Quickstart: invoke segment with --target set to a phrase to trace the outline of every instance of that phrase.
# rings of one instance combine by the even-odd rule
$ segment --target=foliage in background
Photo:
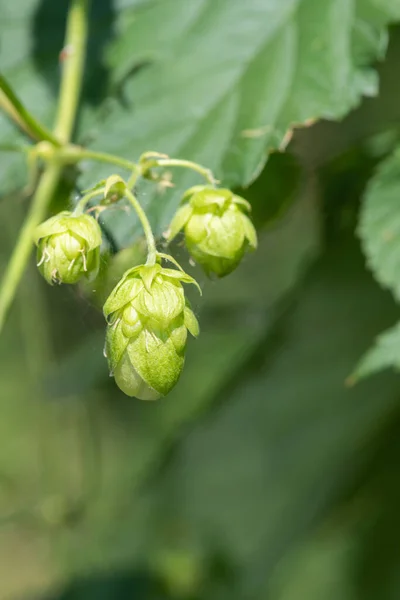
[[[396,320],[397,308],[364,271],[362,258],[353,237],[360,195],[378,160],[386,159],[369,185],[359,228],[368,259],[378,280],[396,291],[396,223],[397,155],[386,158],[396,140],[398,117],[381,108],[393,89],[399,56],[393,53],[382,99],[339,127],[323,125],[300,133],[291,148],[296,156],[273,154],[259,178],[241,194],[251,200],[260,236],[260,250],[219,287],[202,278],[206,300],[193,302],[203,324],[203,334],[191,348],[182,381],[166,402],[148,406],[123,398],[107,380],[102,354],[103,324],[87,307],[100,301],[92,290],[108,287],[127,255],[115,254],[97,285],[79,291],[45,290],[30,268],[0,343],[1,478],[0,597],[18,597],[66,580],[66,591],[53,596],[65,599],[122,598],[134,593],[142,598],[235,598],[387,600],[398,596],[397,513],[399,381],[386,374],[347,390],[343,382],[372,338]],[[151,147],[211,166],[226,185],[247,185],[261,170],[269,149],[286,146],[289,127],[318,118],[342,118],[364,95],[377,94],[377,75],[371,64],[385,55],[388,23],[400,18],[398,0],[298,0],[204,1],[197,0],[94,1],[84,97],[77,134],[80,143],[133,158]],[[1,68],[31,110],[49,125],[53,117],[67,2],[53,0],[0,2]],[[1,153],[1,261],[4,266],[26,206],[26,198],[15,193],[26,183],[21,154]],[[159,235],[176,209],[178,193],[193,181],[181,175],[176,188],[155,199],[144,185],[139,194]],[[111,251],[127,247],[139,237],[136,221],[117,211],[102,225],[113,234]],[[366,371],[399,362],[395,330],[381,341]],[[110,172],[90,162],[82,164],[76,184],[83,189]],[[19,144],[16,130],[0,115],[0,144]],[[366,136],[390,129],[389,141]],[[74,172],[65,173],[67,187],[75,186]],[[385,115],[372,132],[373,114]]]

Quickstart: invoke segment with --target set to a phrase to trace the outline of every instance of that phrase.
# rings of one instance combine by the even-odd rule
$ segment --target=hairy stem
[[[13,253],[8,264],[1,283],[0,290],[0,332],[4,323],[9,308],[14,298],[15,293],[28,262],[32,247],[32,238],[33,232],[36,227],[43,219],[46,213],[49,201],[53,195],[58,183],[61,171],[61,167],[54,164],[49,166],[40,181],[32,202],[29,213],[20,231],[17,243],[14,248]]]
[[[157,254],[155,241],[153,233],[150,224],[146,215],[140,204],[136,198],[129,189],[126,189],[125,194],[128,199],[132,205],[142,225],[146,238],[148,250],[147,265],[154,265],[156,261]]]
[[[22,103],[4,77],[0,73],[0,107],[28,136],[37,141],[48,141],[57,146],[61,145],[54,134],[32,116]]]
[[[81,92],[83,71],[85,60],[85,54],[88,30],[88,20],[89,0],[71,0],[67,23],[66,38],[64,49],[66,57],[64,60],[57,119],[56,120],[55,133],[62,143],[68,143],[72,135]]]

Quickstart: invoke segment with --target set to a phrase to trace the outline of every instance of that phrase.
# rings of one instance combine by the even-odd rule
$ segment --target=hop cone
[[[90,279],[95,277],[98,273],[100,257],[100,247],[102,239],[100,227],[94,218],[85,214],[77,216],[68,211],[64,211],[47,220],[37,227],[35,234],[35,241],[37,249],[38,268],[49,284],[60,283],[75,284],[84,276]]]
[[[250,205],[243,199],[235,195],[229,189],[217,189],[206,186],[197,186],[187,191],[183,199],[184,204],[177,212],[171,224],[168,238],[170,242],[183,228],[187,248],[192,257],[202,266],[207,273],[214,273],[221,278],[233,271],[240,262],[245,252],[257,248],[257,236],[253,225],[246,214],[250,209]]]
[[[191,283],[197,285],[195,280],[182,271],[164,268],[157,264],[153,266],[141,265],[127,271],[111,293],[104,306],[104,314],[108,322],[105,352],[109,362],[110,369],[119,388],[128,395],[145,400],[154,400],[167,394],[176,384],[183,368],[187,336],[187,329],[194,336],[198,336],[199,330],[197,321],[186,300],[182,283]]]

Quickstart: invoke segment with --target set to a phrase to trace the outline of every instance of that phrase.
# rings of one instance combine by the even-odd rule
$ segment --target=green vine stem
[[[37,141],[48,141],[59,148],[60,144],[55,135],[29,113],[6,80],[0,73],[0,106],[4,111],[28,136]]]
[[[55,127],[55,139],[67,144],[70,140],[74,125],[80,94],[87,37],[89,0],[71,0],[68,14],[65,47],[68,51],[62,78],[58,114]],[[32,249],[33,233],[38,224],[44,219],[49,205],[56,190],[62,174],[63,166],[62,160],[58,162],[56,154],[47,163],[33,198],[28,215],[20,231],[18,239],[0,285],[0,332],[4,324],[9,309],[13,301],[17,288],[25,270]]]
[[[95,151],[71,144],[60,151],[61,158],[67,162],[78,162],[85,159],[89,159],[95,161],[114,165],[130,171],[136,170],[139,167],[133,162],[118,156],[111,154]]]
[[[127,188],[131,189],[135,186],[140,176],[142,175],[140,166],[136,164],[134,164],[131,175],[127,183]]]
[[[63,69],[59,101],[55,130],[55,134],[60,141],[65,144],[69,142],[73,131],[77,111],[80,97],[85,59],[88,30],[88,20],[89,0],[72,0],[70,5],[67,24],[66,35],[66,42],[64,48],[66,57],[63,63]]]
[[[155,240],[150,224],[146,215],[140,204],[136,198],[130,190],[126,187],[125,194],[132,205],[142,225],[145,235],[147,243],[148,249],[148,254],[146,264],[151,266],[156,263],[157,255],[156,245]]]
[[[2,280],[0,290],[0,332],[4,324],[5,319],[24,271],[30,255],[32,247],[32,234],[37,225],[43,220],[48,206],[49,200],[53,195],[58,183],[62,168],[55,164],[49,166],[43,175],[40,181],[31,205],[29,213],[20,231],[19,236],[12,255]]]

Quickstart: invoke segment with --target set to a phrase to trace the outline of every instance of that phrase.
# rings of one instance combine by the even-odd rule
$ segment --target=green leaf
[[[369,184],[364,200],[360,216],[359,231],[367,261],[377,280],[385,287],[391,289],[397,299],[400,299],[400,213],[399,209],[400,187],[400,149],[397,149],[389,158],[382,162],[376,174]]]
[[[351,51],[355,24],[360,18],[353,10],[352,2],[345,0],[328,0],[322,3],[317,0],[289,0],[285,2],[251,0],[245,4],[226,1],[206,4],[203,0],[167,0],[161,4],[151,2],[126,29],[125,59],[133,65],[144,36],[159,41],[157,34],[162,27],[167,53],[166,57],[156,46],[150,50],[148,39],[144,45],[148,55],[156,58],[155,62],[125,85],[125,99],[136,106],[132,129],[124,132],[122,123],[128,115],[110,115],[110,125],[102,125],[98,143],[107,141],[117,150],[127,150],[132,157],[152,147],[169,153],[200,156],[203,152],[210,157],[206,162],[218,170],[231,185],[248,182],[263,161],[266,147],[275,147],[290,126],[319,117],[338,118],[349,110],[359,98],[355,97],[352,88],[360,60],[355,61]],[[375,13],[364,17],[365,23],[381,14],[381,32],[384,21],[400,17],[396,2],[390,11],[376,3]],[[165,25],[166,18],[172,24],[177,10],[188,24],[177,38],[174,25]],[[211,131],[213,116],[221,112],[226,116],[215,132]],[[109,141],[113,127],[118,125],[119,136]],[[360,10],[370,5],[368,0],[359,1]],[[217,152],[213,155],[212,138],[216,143]],[[150,95],[150,89],[158,89],[157,95]],[[223,148],[221,137],[227,140]]]
[[[349,383],[354,383],[358,380],[383,370],[391,367],[397,370],[400,368],[400,324],[398,324],[378,336],[374,345],[361,359],[354,372],[349,379]]]
[[[291,127],[322,117],[333,119],[340,118],[358,103],[362,94],[376,94],[376,74],[365,66],[383,55],[386,45],[386,24],[400,17],[399,0],[250,0],[246,2],[191,0],[119,0],[112,14],[100,3],[94,3],[91,18],[91,42],[79,137],[84,144],[90,139],[94,148],[117,153],[132,159],[151,149],[198,161],[215,170],[219,178],[228,185],[248,184],[260,171],[270,149],[286,145]],[[52,125],[59,74],[58,54],[61,49],[66,5],[60,2],[51,6],[36,0],[0,1],[4,74],[31,111],[48,126]],[[195,182],[191,175],[181,173],[177,178],[177,188],[155,204],[145,188],[147,205],[158,234],[165,229],[176,207],[181,190]],[[0,192],[20,186],[24,180],[23,156],[5,154],[0,165]],[[117,228],[119,245],[128,244],[137,233],[133,226],[135,218],[126,219],[123,214],[113,213],[107,222]],[[82,186],[88,187],[111,174],[111,169],[88,161],[83,164]],[[0,118],[0,137],[3,143],[15,143],[16,131],[2,114]]]
[[[381,47],[373,51],[365,39],[358,40],[358,54],[354,49],[357,22],[369,25],[385,36],[384,23],[399,17],[398,2],[390,7],[375,2],[375,12],[368,11],[370,0],[360,0],[356,9],[349,0],[289,0],[285,2],[252,0],[245,3],[225,1],[207,4],[201,0],[167,0],[161,4],[149,3],[125,29],[124,54],[125,71],[136,62],[141,41],[146,35],[145,54],[154,61],[133,77],[122,82],[127,109],[122,112],[117,105],[106,120],[102,120],[94,146],[135,158],[146,150],[151,149],[200,162],[213,169],[222,183],[231,186],[247,184],[257,176],[266,160],[268,150],[286,145],[291,127],[323,117],[333,119],[340,118],[358,103],[362,94],[377,93],[376,81],[371,88],[371,78],[365,76],[365,63],[383,55]],[[189,173],[176,176],[177,188],[164,194],[163,202],[153,200],[146,187],[144,198],[153,223],[159,234],[166,228],[183,189],[195,181]],[[124,229],[123,243],[127,243],[132,227],[115,215],[118,230]],[[85,173],[85,182],[100,177],[104,169],[95,165]],[[176,11],[182,16],[177,37],[172,21]],[[150,48],[152,38],[159,42],[159,30],[163,31],[161,48]]]

